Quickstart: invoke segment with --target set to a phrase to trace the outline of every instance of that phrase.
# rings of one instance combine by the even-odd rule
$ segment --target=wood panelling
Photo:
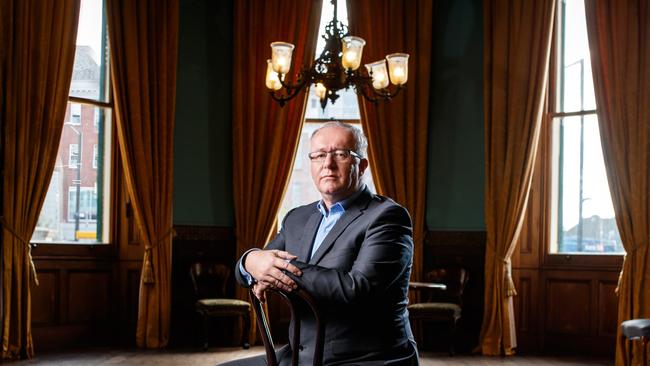
[[[616,285],[617,271],[566,267],[560,270],[557,266],[546,267],[542,265],[536,269],[514,269],[513,274],[518,293],[515,299],[515,315],[519,347],[522,352],[534,352],[575,354],[584,352],[608,357],[613,355],[615,343],[615,334],[617,327],[617,299],[613,291]]]
[[[616,281],[599,280],[598,283],[598,320],[597,335],[615,338],[618,327],[617,311],[618,299],[615,295],[615,290],[617,285]]]
[[[538,338],[540,319],[539,315],[541,307],[539,301],[539,296],[540,288],[538,271],[526,269],[513,269],[513,278],[517,294],[513,299],[515,312],[515,322],[517,329],[517,341],[519,349],[538,349]]]
[[[68,274],[68,322],[73,323],[106,324],[109,320],[109,308],[112,306],[110,293],[111,289],[111,271],[102,272],[70,271]]]
[[[50,349],[82,344],[105,344],[111,340],[114,314],[110,309],[114,306],[112,293],[114,286],[112,279],[112,262],[104,257],[87,257],[79,256],[72,259],[68,254],[57,259],[49,253],[44,259],[35,256],[34,260],[40,285],[32,288],[32,324],[34,341],[39,349]]]
[[[47,271],[38,271],[39,286],[33,286],[31,291],[32,301],[32,324],[36,326],[43,325],[52,325],[57,323],[59,308],[57,300],[57,295],[60,291],[59,271],[49,270]]]
[[[591,315],[594,310],[591,305],[591,294],[590,281],[586,280],[572,280],[548,279],[546,285],[546,296],[545,300],[546,308],[546,322],[545,331],[549,333],[580,335],[588,335],[590,332],[590,323]]]

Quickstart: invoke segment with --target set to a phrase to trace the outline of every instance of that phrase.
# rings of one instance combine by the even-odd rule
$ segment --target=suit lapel
[[[371,197],[372,197],[366,188],[364,191],[346,211],[342,217],[338,220],[332,229],[324,239],[322,243],[314,255],[308,262],[310,264],[317,264],[333,245],[336,240],[351,223],[364,213],[362,212],[367,206]]]
[[[309,261],[313,244],[317,229],[322,217],[322,215],[317,209],[309,218],[306,224],[303,232],[302,239],[303,244],[300,248],[300,252],[298,255],[298,259],[303,262],[308,263]]]

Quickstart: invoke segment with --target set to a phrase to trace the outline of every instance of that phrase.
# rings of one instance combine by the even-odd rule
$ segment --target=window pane
[[[56,163],[45,201],[38,220],[36,229],[32,237],[32,241],[47,242],[101,242],[103,238],[103,219],[108,216],[104,212],[104,192],[108,192],[106,184],[109,164],[105,141],[109,131],[105,126],[110,126],[110,114],[103,108],[80,104],[80,125],[69,123],[64,124]],[[99,129],[94,127],[95,115],[99,116]]]
[[[69,95],[98,101],[107,102],[108,68],[108,62],[109,56],[107,50],[106,24],[103,14],[103,0],[81,0],[81,4],[79,20],[79,26],[77,34],[76,50],[71,87]]]
[[[336,92],[339,96],[335,103],[328,102],[324,111],[321,107],[320,100],[315,93],[315,87],[311,85],[305,113],[305,119],[329,119],[352,120],[359,120],[360,116],[356,92],[352,88],[347,90],[343,89]],[[319,33],[315,55],[315,59],[319,57],[325,47],[325,43],[324,38],[326,25],[333,19],[333,13],[334,9],[333,4],[329,1],[323,1],[322,12],[319,29]],[[348,24],[347,7],[346,0],[338,1],[338,11],[337,16],[338,20],[347,25]]]
[[[557,112],[573,112],[583,110],[592,110],[596,109],[594,90],[585,16],[584,4],[583,0],[561,0],[559,6],[560,27],[558,43],[557,90]]]
[[[557,239],[552,248],[552,252],[561,253],[588,253],[592,254],[613,253],[623,253],[623,248],[617,228],[605,169],[597,118],[593,113],[585,116],[578,116],[563,118],[555,118],[554,123],[558,144],[555,156],[557,169],[556,183],[557,191],[556,214]]]
[[[81,0],[81,4],[74,66],[69,95],[88,100],[90,104],[82,103],[68,103],[64,125],[62,131],[57,158],[47,194],[32,238],[34,242],[81,243],[94,243],[106,241],[107,237],[108,210],[110,161],[110,136],[111,116],[110,109],[92,105],[94,101],[107,102],[108,74],[108,52],[103,0]]]

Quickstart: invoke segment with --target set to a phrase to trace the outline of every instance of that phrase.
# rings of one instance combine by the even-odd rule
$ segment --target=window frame
[[[108,217],[101,220],[102,229],[105,233],[97,242],[42,241],[29,239],[34,257],[65,256],[94,257],[109,257],[113,255],[116,247],[117,227],[117,215],[120,207],[117,198],[117,191],[119,183],[116,179],[115,174],[119,167],[117,144],[116,125],[114,114],[114,104],[112,96],[112,85],[110,76],[112,69],[109,61],[105,66],[104,75],[100,77],[100,97],[96,99],[68,95],[67,102],[71,105],[77,104],[81,110],[84,105],[95,108],[93,119],[93,126],[96,130],[100,128],[98,120],[103,118],[104,122],[103,127],[99,133],[99,140],[97,144],[109,145],[103,147],[103,155],[109,164],[105,169],[101,163],[94,169],[108,172],[107,176],[103,175],[103,185],[102,203],[103,209]],[[102,19],[103,26],[102,35],[102,55],[106,60],[110,59],[110,53],[108,29],[108,24],[106,20],[106,2],[103,0]],[[82,124],[73,122],[71,106],[69,120],[64,123],[78,126]],[[94,222],[100,225],[98,218]],[[63,218],[67,221],[69,214]],[[83,143],[78,149],[83,149]],[[69,202],[65,202],[66,208]],[[97,149],[99,156],[99,145]]]
[[[539,153],[541,157],[536,164],[540,172],[538,181],[532,183],[537,186],[530,194],[541,194],[544,213],[541,226],[540,238],[543,244],[542,264],[548,268],[557,268],[561,267],[602,269],[613,268],[620,268],[625,253],[609,253],[603,254],[581,253],[551,253],[552,241],[556,236],[552,231],[557,229],[557,218],[554,205],[555,198],[554,185],[555,173],[553,169],[557,169],[553,152],[554,137],[553,124],[554,119],[579,116],[597,115],[597,110],[593,109],[569,112],[558,112],[557,103],[558,99],[556,94],[557,86],[559,35],[562,27],[561,20],[563,13],[562,0],[557,0],[557,9],[553,29],[549,67],[548,82],[546,93],[546,109],[542,122],[542,132],[540,136]]]

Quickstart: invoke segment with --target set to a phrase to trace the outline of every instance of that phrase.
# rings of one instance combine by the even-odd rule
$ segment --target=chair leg
[[[456,320],[452,318],[450,325],[449,349],[449,354],[452,358],[455,354],[455,345],[457,329]]]
[[[647,345],[648,341],[647,337],[642,337],[641,340],[642,340],[643,354],[643,366],[647,366]]]
[[[209,326],[209,319],[207,316],[203,315],[202,320],[203,320],[202,325],[203,323],[203,349],[205,352],[208,348],[208,344]]]
[[[250,317],[250,312],[248,312],[242,315],[243,320],[242,339],[243,339],[242,344],[243,349],[249,349],[250,345],[249,343],[250,323],[251,322]]]

